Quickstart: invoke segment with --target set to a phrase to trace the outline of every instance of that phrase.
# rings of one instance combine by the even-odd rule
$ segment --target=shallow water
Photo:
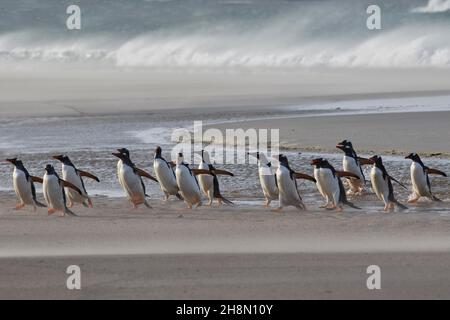
[[[158,145],[162,146],[165,157],[170,159],[170,150],[175,143],[171,141],[170,136],[173,129],[184,127],[191,130],[194,120],[203,120],[204,125],[217,123],[232,122],[244,119],[281,117],[290,114],[301,115],[318,114],[316,109],[295,111],[291,109],[243,116],[234,119],[228,115],[204,114],[202,119],[198,119],[198,115],[184,114],[154,113],[134,115],[121,115],[10,119],[0,120],[1,137],[0,142],[1,157],[20,157],[32,175],[42,176],[45,164],[52,163],[59,171],[60,163],[50,158],[53,154],[67,153],[78,168],[91,172],[101,178],[101,184],[85,178],[86,188],[91,195],[102,195],[112,197],[124,196],[116,178],[116,158],[110,154],[118,147],[127,147],[131,152],[132,160],[140,167],[152,172],[153,149]],[[220,177],[222,193],[231,199],[236,199],[237,205],[260,205],[263,197],[259,184],[256,164],[220,164],[216,166],[232,171],[236,177]],[[326,157],[337,168],[341,168],[342,154],[304,153],[298,155],[298,151],[284,151],[295,170],[312,174],[312,168],[309,164],[311,159],[318,157]],[[409,170],[410,162],[401,157],[384,156],[385,164],[390,174],[410,186]],[[299,181],[299,189],[306,203],[316,206],[323,202],[314,184],[306,181]],[[449,201],[449,181],[445,178],[432,176],[433,193],[444,201]],[[377,211],[383,206],[372,193],[353,200],[369,212]],[[12,190],[11,176],[12,168],[8,163],[0,163],[0,190]],[[410,212],[425,210],[442,214],[450,214],[448,203],[430,205],[425,201],[414,207]],[[431,158],[424,158],[424,163],[450,173],[450,163],[446,160]],[[162,193],[154,182],[146,181],[148,192],[154,200],[162,198]],[[408,199],[410,191],[394,185],[398,199],[404,202]],[[341,112],[360,112],[355,107]],[[321,112],[332,113],[336,111],[329,107],[327,112],[322,108]],[[368,180],[370,167],[364,171]]]

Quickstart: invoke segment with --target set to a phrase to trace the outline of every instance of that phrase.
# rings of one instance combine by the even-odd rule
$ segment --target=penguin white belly
[[[66,195],[74,202],[80,203],[84,202],[87,198],[88,197],[85,191],[81,182],[81,178],[78,175],[75,170],[72,166],[67,166],[63,164],[62,166],[62,170],[63,180],[65,180],[73,184],[81,190],[82,194],[81,196],[77,191],[70,188],[65,188]]]
[[[198,175],[198,181],[201,188],[204,194],[205,194],[207,197],[209,192],[213,191],[213,176],[206,174],[200,174],[202,175]],[[201,162],[198,169],[209,170],[209,166],[206,163],[202,162]]]
[[[45,174],[43,181],[43,191],[46,202],[49,209],[53,209],[63,211],[65,211],[65,205],[64,201],[63,188],[60,186],[58,178],[54,175],[49,175]]]
[[[175,176],[173,170],[167,166],[167,164],[164,160],[160,159],[155,159],[153,165],[155,174],[158,181],[160,185],[161,190],[165,193],[172,195],[176,195],[178,192],[178,188]]]
[[[272,171],[269,167],[260,166],[258,171],[259,175],[260,182],[263,192],[264,196],[268,199],[273,200],[278,198],[278,189],[276,185],[276,180],[275,176]]]
[[[340,190],[339,185],[338,178],[333,176],[332,170],[321,168],[316,168],[314,171],[314,175],[317,182],[316,183],[320,193],[322,194],[327,201],[333,201],[334,205],[338,205],[340,196]]]
[[[14,169],[13,178],[13,183],[14,189],[16,194],[23,204],[32,205],[34,205],[34,202],[32,194],[31,183],[26,178],[26,176],[24,172],[20,170]]]
[[[386,180],[384,180],[382,171],[375,167],[371,169],[371,181],[373,190],[379,199],[383,201],[387,205],[389,201],[389,188],[388,184]]]
[[[359,177],[359,180],[354,178],[348,179],[349,183],[352,188],[353,189],[357,189],[361,187],[365,184],[365,180],[363,174],[362,174],[359,166],[354,158],[348,156],[344,156],[343,159],[343,167],[344,171],[350,172],[353,173]]]
[[[141,204],[145,202],[145,196],[140,177],[138,176],[130,166],[129,166],[122,163],[118,169],[118,173],[119,181],[123,188],[127,196],[127,198],[135,204]]]
[[[431,195],[430,191],[428,186],[426,173],[424,171],[422,167],[418,164],[414,162],[411,166],[411,179],[414,193],[417,195],[425,197],[430,197]]]
[[[279,192],[279,204],[281,207],[290,205],[297,206],[301,203],[301,200],[298,193],[294,180],[292,180],[290,176],[290,172],[284,166],[280,166],[277,171],[277,177]]]
[[[195,177],[191,175],[187,167],[183,165],[177,165],[176,172],[176,177],[178,186],[181,194],[184,199],[187,203],[191,205],[199,203],[201,201],[201,197],[200,190],[196,182]]]

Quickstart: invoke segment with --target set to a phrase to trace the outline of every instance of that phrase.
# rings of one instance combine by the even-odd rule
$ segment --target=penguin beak
[[[111,154],[119,158],[120,160],[122,158],[122,154],[120,153],[113,153]]]
[[[311,161],[310,165],[313,166],[317,165],[319,162],[319,160],[317,159],[315,159]]]
[[[62,155],[55,155],[57,156],[52,156],[52,158],[60,161],[62,160]]]
[[[5,161],[14,165],[16,163],[16,159],[6,159]]]
[[[340,149],[341,150],[345,149],[344,148],[344,145],[340,144],[339,144],[335,146],[337,147],[336,148]]]

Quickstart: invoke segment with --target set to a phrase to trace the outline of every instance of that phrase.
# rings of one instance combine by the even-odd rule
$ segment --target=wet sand
[[[249,128],[280,129],[280,149],[289,149],[301,151],[336,152],[335,144],[345,139],[350,139],[357,148],[359,153],[372,154],[378,153],[382,155],[400,155],[415,152],[430,155],[440,153],[445,157],[450,157],[450,143],[448,125],[450,121],[450,111],[438,112],[422,112],[351,115],[304,117],[293,117],[280,119],[249,121],[232,124],[217,125],[213,127],[223,130],[237,128],[242,128],[246,130]]]

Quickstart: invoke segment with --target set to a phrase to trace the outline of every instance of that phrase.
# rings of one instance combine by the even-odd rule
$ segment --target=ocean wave
[[[417,7],[412,10],[412,12],[421,13],[434,13],[450,11],[450,0],[429,0],[428,4],[425,6],[421,7]]]
[[[44,62],[71,63],[100,62],[113,67],[183,67],[229,68],[239,67],[258,67],[279,68],[327,66],[332,67],[437,67],[449,68],[450,64],[450,39],[447,32],[450,28],[446,13],[438,15],[428,15],[416,13],[445,12],[450,10],[450,0],[430,0],[425,7],[421,1],[380,1],[382,16],[382,30],[369,31],[366,27],[366,7],[361,1],[349,0],[340,2],[338,7],[334,1],[255,1],[201,0],[159,1],[143,1],[132,7],[128,2],[111,1],[112,10],[106,11],[97,2],[81,3],[82,9],[88,12],[98,12],[98,16],[84,15],[83,29],[79,32],[68,32],[59,26],[46,22],[44,16],[39,19],[45,27],[24,24],[11,29],[20,19],[18,13],[4,19],[0,15],[0,27],[5,26],[0,33],[0,64],[17,66],[26,62],[37,63]],[[135,12],[135,19],[126,18],[116,12]]]

